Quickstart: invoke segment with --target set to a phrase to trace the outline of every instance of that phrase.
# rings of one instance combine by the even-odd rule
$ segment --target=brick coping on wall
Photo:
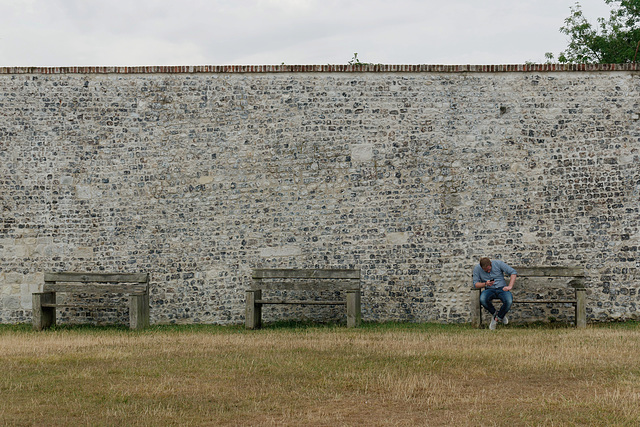
[[[92,66],[66,67],[0,67],[0,74],[144,74],[167,73],[171,74],[190,73],[282,73],[293,72],[297,73],[316,72],[342,72],[346,73],[355,72],[401,72],[406,73],[425,72],[460,73],[470,72],[483,73],[516,72],[536,72],[631,71],[640,71],[640,66],[636,63],[624,64],[529,64],[481,65],[385,65],[381,64],[363,65],[224,65],[182,66]]]

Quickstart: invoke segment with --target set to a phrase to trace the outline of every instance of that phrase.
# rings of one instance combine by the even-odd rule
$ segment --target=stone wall
[[[640,80],[634,67],[556,69],[544,66],[492,67],[283,67],[91,69],[0,69],[0,322],[28,322],[31,318],[31,293],[42,287],[43,271],[150,272],[152,323],[243,323],[244,299],[252,267],[338,267],[363,269],[363,319],[450,322],[469,322],[470,272],[480,255],[502,259],[513,265],[583,265],[588,273],[588,321],[640,318],[638,268],[640,180]],[[571,307],[514,308],[515,320],[573,319]],[[345,318],[340,312],[293,306],[289,315],[295,318]],[[275,319],[274,309],[265,307],[265,320]],[[83,319],[96,320],[101,314],[84,313]]]

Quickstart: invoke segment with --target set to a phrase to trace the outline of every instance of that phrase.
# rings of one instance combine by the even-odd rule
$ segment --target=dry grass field
[[[139,333],[120,328],[63,328],[33,333],[27,325],[14,326],[0,325],[0,421],[2,425],[148,425],[347,426],[351,425],[552,426],[640,426],[640,326],[635,323],[590,326],[585,330],[546,327],[505,327],[496,331],[476,330],[467,326],[420,324],[368,324],[356,330],[337,326],[275,325],[259,331],[245,331],[241,327],[189,326],[158,326]]]

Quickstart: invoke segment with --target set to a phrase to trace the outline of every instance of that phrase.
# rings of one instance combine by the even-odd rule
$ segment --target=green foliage
[[[560,32],[569,36],[569,43],[566,49],[558,55],[559,63],[623,63],[636,62],[640,40],[640,0],[604,0],[608,4],[613,6],[608,19],[598,18],[597,25],[592,25],[583,14],[580,4],[576,3],[571,9],[571,15],[565,19],[565,24],[560,28]],[[548,53],[546,56],[548,60],[552,59],[553,55]]]
[[[356,52],[353,57],[348,63],[350,65],[356,65],[361,66],[370,65],[374,65],[373,63],[363,62],[362,63],[358,57],[358,53]]]

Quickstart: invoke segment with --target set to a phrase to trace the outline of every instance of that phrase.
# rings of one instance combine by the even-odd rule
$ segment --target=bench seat
[[[94,309],[117,308],[120,304],[98,302],[98,303],[79,300],[72,302],[57,302],[57,293],[73,294],[78,296],[87,295],[101,295],[126,294],[129,299],[129,325],[131,329],[141,329],[149,326],[149,275],[145,273],[124,274],[120,273],[88,273],[62,272],[60,273],[45,273],[44,277],[45,281],[42,292],[32,293],[33,311],[33,327],[37,330],[46,329],[56,324],[56,309],[63,308],[75,308]]]
[[[357,327],[361,321],[361,309],[360,270],[354,269],[253,269],[252,274],[252,288],[247,290],[245,323],[246,329],[256,329],[261,327],[262,319],[262,306],[268,304],[334,305],[341,305],[346,306],[347,320],[347,327]],[[309,291],[333,291],[340,290],[346,293],[345,300],[336,301],[320,300],[272,299],[263,299],[262,291],[280,291],[282,290]]]
[[[517,272],[518,278],[527,278],[554,279],[547,283],[539,285],[541,288],[550,289],[566,289],[574,291],[574,299],[560,298],[520,299],[514,294],[513,304],[571,304],[575,306],[575,325],[578,329],[586,327],[586,289],[584,283],[585,277],[584,268],[576,266],[567,267],[551,266],[515,266],[513,267]],[[482,317],[483,309],[480,303],[480,295],[483,289],[478,289],[474,288],[472,291],[471,306],[472,313],[471,314],[472,325],[476,327],[482,327]],[[521,282],[516,281],[514,288],[516,290]]]

